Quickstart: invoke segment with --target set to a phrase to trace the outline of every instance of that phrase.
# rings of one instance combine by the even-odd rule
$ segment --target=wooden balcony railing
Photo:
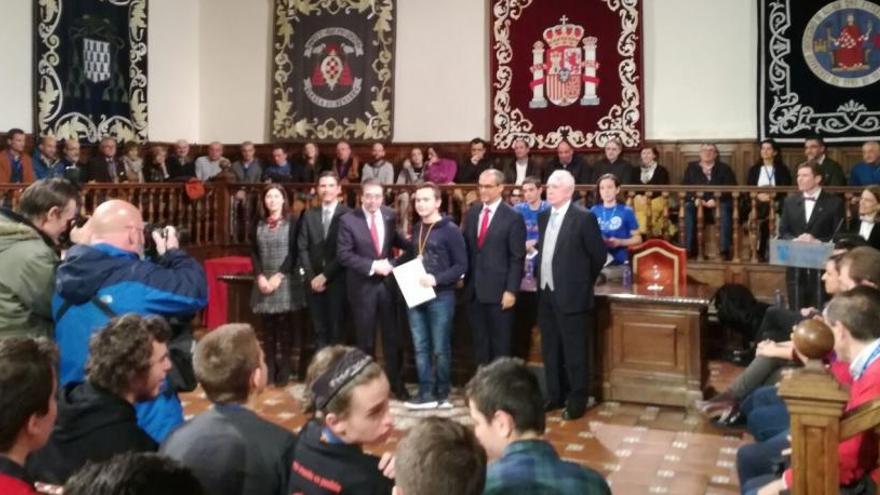
[[[758,262],[759,222],[766,222],[771,237],[776,232],[782,197],[796,190],[791,187],[706,186],[635,186],[622,187],[621,199],[631,206],[649,213],[641,215],[644,237],[666,239],[680,245],[685,245],[686,227],[686,206],[692,201],[695,207],[696,256],[698,260],[720,260],[721,213],[719,207],[707,208],[700,199],[708,192],[730,205],[732,229],[730,259],[733,263]],[[250,243],[255,222],[258,217],[259,194],[264,184],[218,183],[205,184],[206,196],[196,201],[189,200],[181,183],[113,184],[86,184],[83,190],[82,213],[87,215],[102,201],[112,198],[125,199],[141,208],[146,222],[171,224],[189,229],[191,235],[189,246],[201,248],[217,248],[240,247]],[[469,203],[478,197],[475,185],[443,185],[443,210],[460,224]],[[386,186],[386,203],[400,213],[400,227],[405,230],[416,219],[410,200],[414,186]],[[318,204],[313,184],[285,184],[291,203],[291,210],[296,216],[306,207]],[[862,188],[838,187],[824,190],[843,195],[848,206],[846,210],[847,223],[857,213],[856,202]],[[0,196],[6,206],[16,207],[23,187],[19,184],[0,184]],[[360,186],[344,184],[341,199],[351,206],[359,204]],[[770,208],[766,218],[758,218],[759,195],[768,195],[775,206]],[[576,186],[586,206],[594,202],[595,186]],[[513,188],[509,186],[505,190],[506,197]]]

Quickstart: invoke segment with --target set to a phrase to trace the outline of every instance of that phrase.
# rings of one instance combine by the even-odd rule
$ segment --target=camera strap
[[[117,313],[106,303],[96,296],[93,296],[90,300],[104,315],[110,318],[117,316]],[[66,299],[59,309],[55,317],[55,322],[60,322],[63,317],[74,304],[67,300]]]

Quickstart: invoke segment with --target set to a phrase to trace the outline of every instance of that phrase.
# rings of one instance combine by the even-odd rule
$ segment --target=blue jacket
[[[71,248],[56,273],[55,290],[52,303],[52,313],[56,321],[55,334],[60,353],[60,369],[59,378],[62,386],[70,382],[84,381],[89,341],[92,334],[108,322],[109,318],[90,300],[95,296],[109,306],[115,314],[135,313],[143,315],[190,315],[203,308],[207,301],[207,286],[204,272],[199,262],[180,250],[168,251],[157,263],[140,260],[137,255],[106,244],[98,244],[93,246],[78,245]],[[157,399],[137,405],[139,423],[158,443],[183,420],[182,408],[174,390],[165,390]],[[66,301],[72,304],[59,319],[59,311]]]

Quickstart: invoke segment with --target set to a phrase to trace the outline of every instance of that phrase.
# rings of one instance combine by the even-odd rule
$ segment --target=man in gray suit
[[[235,176],[237,182],[252,183],[257,183],[261,181],[262,173],[262,165],[259,160],[255,156],[255,145],[250,141],[244,141],[240,148],[241,156],[241,160],[235,162],[232,166],[232,170]]]

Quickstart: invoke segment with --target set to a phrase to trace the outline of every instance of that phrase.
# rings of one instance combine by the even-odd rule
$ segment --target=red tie
[[[478,247],[482,248],[485,238],[489,223],[489,218],[491,210],[489,208],[485,208],[483,212],[483,216],[481,221],[480,228],[478,235]]]
[[[374,214],[371,219],[370,226],[370,232],[377,256],[381,256],[382,248],[381,241],[380,243],[376,221],[376,215]]]

